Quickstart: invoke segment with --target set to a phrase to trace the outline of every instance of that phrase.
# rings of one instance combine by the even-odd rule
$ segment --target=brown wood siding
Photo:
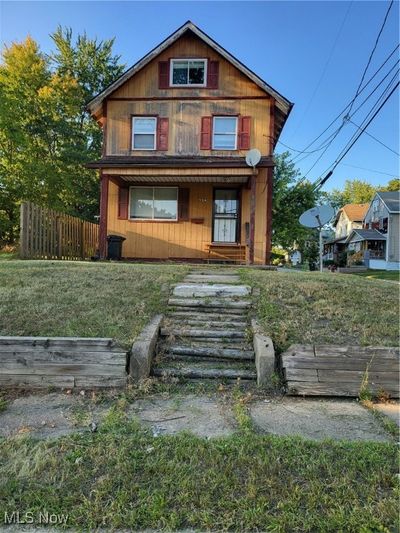
[[[117,234],[125,237],[122,253],[124,257],[133,258],[165,259],[172,258],[183,258],[203,259],[207,258],[207,245],[211,244],[212,224],[212,210],[213,188],[222,186],[208,183],[185,183],[184,187],[190,190],[189,221],[154,222],[150,221],[143,222],[118,219],[118,186],[111,181],[109,185],[108,220],[107,229],[109,234]],[[256,204],[255,227],[254,258],[255,263],[262,264],[265,258],[266,207],[266,171],[262,168],[256,178]],[[249,207],[250,191],[243,185],[242,190],[241,230],[240,228],[241,244],[246,244],[246,233],[245,228],[249,221],[250,214]],[[203,224],[197,223],[201,219],[205,219]]]
[[[176,42],[140,71],[112,94],[111,97],[128,97],[181,96],[221,96],[225,95],[238,96],[266,96],[265,92],[231,64],[196,36],[185,35]],[[219,78],[218,89],[198,88],[177,88],[159,89],[159,61],[167,61],[172,58],[185,58],[196,57],[219,61]]]
[[[106,145],[107,155],[205,155],[245,155],[247,149],[231,151],[200,150],[201,117],[216,115],[234,115],[249,116],[251,120],[250,137],[250,147],[259,149],[263,155],[270,155],[271,109],[271,98],[253,82],[222,57],[195,36],[185,35],[109,96],[107,107]],[[193,57],[206,58],[210,61],[218,60],[218,89],[203,88],[177,88],[159,89],[159,63],[180,57]],[[170,119],[168,150],[161,152],[139,151],[131,149],[131,115],[154,115]]]
[[[270,144],[269,140],[270,132],[270,100],[259,99],[259,100],[199,100],[140,101],[108,101],[107,134],[106,142],[107,150],[107,155],[142,155],[146,156],[150,154],[159,155],[208,155],[225,156],[231,154],[244,156],[248,150],[225,151],[217,150],[200,150],[201,118],[205,116],[220,115],[239,115],[251,117],[250,126],[250,147],[259,149],[263,156],[270,156]],[[169,141],[168,150],[164,152],[131,150],[131,115],[156,115],[169,118]]]

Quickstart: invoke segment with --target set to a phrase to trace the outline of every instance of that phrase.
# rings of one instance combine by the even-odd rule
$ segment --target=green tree
[[[367,182],[366,180],[355,179],[353,180],[346,180],[345,184],[343,189],[334,189],[330,192],[324,194],[327,200],[337,209],[347,204],[353,204],[369,203],[379,188]]]
[[[400,180],[399,178],[395,178],[391,180],[390,180],[387,185],[381,188],[378,189],[381,191],[400,191]]]
[[[86,106],[89,101],[122,74],[125,66],[120,63],[120,56],[113,54],[114,38],[103,41],[91,39],[85,33],[74,40],[71,28],[62,28],[60,25],[51,37],[55,45],[55,51],[49,55],[52,68],[61,79],[74,79],[77,85],[74,104],[74,114],[65,121],[66,131],[66,141],[62,155],[63,164],[69,175],[69,186],[65,192],[64,201],[69,213],[91,219],[99,212],[99,185],[97,173],[84,167],[85,163],[98,159],[101,155],[102,133],[101,129],[88,112]]]
[[[103,41],[91,40],[86,35],[78,36],[76,43],[72,42],[72,31],[59,29],[52,35],[56,48],[55,53],[45,56],[31,37],[20,43],[16,43],[4,48],[0,68],[0,240],[13,243],[17,235],[19,219],[19,205],[22,200],[28,200],[92,220],[94,215],[98,213],[98,179],[96,173],[85,168],[85,163],[99,157],[101,152],[101,130],[85,109],[87,101],[113,81],[123,71],[123,66],[118,64],[119,56],[112,56],[113,40]]]
[[[286,152],[275,157],[276,163],[274,174],[273,215],[273,244],[281,246],[289,251],[293,249],[293,245],[296,243],[301,251],[303,243],[310,237],[310,230],[300,224],[298,220],[302,213],[316,204],[320,195],[314,190],[312,184],[307,181],[301,181],[299,184],[300,174],[291,160],[289,152]]]

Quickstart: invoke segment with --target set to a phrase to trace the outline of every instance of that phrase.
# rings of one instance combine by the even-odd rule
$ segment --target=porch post
[[[270,264],[271,260],[272,236],[272,209],[273,187],[273,179],[274,167],[267,167],[267,187],[266,210],[266,239],[265,260],[265,264]]]
[[[250,216],[249,239],[249,263],[254,265],[254,251],[255,229],[255,221],[256,199],[256,176],[257,175],[253,174],[250,179],[251,190],[250,191]]]
[[[99,249],[100,259],[106,259],[107,255],[107,220],[108,204],[108,200],[109,178],[100,171],[100,210],[99,233]]]

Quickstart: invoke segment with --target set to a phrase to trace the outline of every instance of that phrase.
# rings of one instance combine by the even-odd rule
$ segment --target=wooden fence
[[[21,205],[20,258],[80,260],[94,256],[98,247],[99,225],[81,219],[38,206],[30,202],[25,202]]]

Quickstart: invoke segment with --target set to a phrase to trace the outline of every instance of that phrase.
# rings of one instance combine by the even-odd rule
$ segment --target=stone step
[[[216,309],[203,309],[193,308],[187,307],[189,308],[182,308],[178,310],[174,311],[168,311],[167,316],[170,317],[181,317],[205,319],[205,320],[212,319],[217,319],[222,321],[237,320],[243,320],[247,319],[247,309],[240,310],[242,309],[229,309],[224,311],[225,314],[219,313],[215,313]]]
[[[167,316],[163,323],[169,327],[176,328],[180,326],[197,326],[198,330],[201,326],[208,330],[210,327],[223,328],[245,328],[250,324],[246,321],[229,321],[227,320],[223,321],[219,320],[195,319],[186,318],[178,317],[173,318]]]
[[[203,329],[181,328],[176,329],[172,328],[161,328],[161,336],[197,337],[224,338],[246,338],[246,334],[244,331],[232,330],[228,332],[223,330],[213,329]]]
[[[189,274],[184,278],[184,283],[190,282],[191,283],[201,282],[202,283],[212,283],[233,284],[238,284],[241,280],[239,276],[235,275],[220,275],[214,274],[216,275],[200,274]]]
[[[223,369],[216,367],[210,367],[204,368],[200,366],[191,365],[185,366],[172,366],[155,367],[152,372],[155,377],[179,377],[189,379],[231,379],[252,380],[256,380],[257,376],[255,371],[236,369]]]
[[[170,298],[168,301],[168,305],[175,307],[186,307],[206,309],[219,309],[222,313],[229,309],[248,309],[251,305],[251,301],[247,300],[236,300],[227,298],[217,299],[218,298],[213,299],[205,298],[201,299],[187,298]]]
[[[234,275],[238,275],[237,266],[236,268],[232,268],[222,269],[223,268],[204,269],[200,268],[191,270],[187,275],[211,275],[209,276],[218,275],[227,275],[229,276]]]
[[[214,284],[210,285],[202,284],[179,284],[173,290],[173,296],[184,298],[205,298],[214,297],[221,298],[244,297],[251,294],[251,287],[244,285],[234,285]]]
[[[254,360],[254,352],[251,350],[245,350],[220,347],[212,347],[210,346],[204,347],[181,345],[173,345],[167,348],[167,354],[192,356],[199,357],[214,357],[223,359],[246,360]]]

